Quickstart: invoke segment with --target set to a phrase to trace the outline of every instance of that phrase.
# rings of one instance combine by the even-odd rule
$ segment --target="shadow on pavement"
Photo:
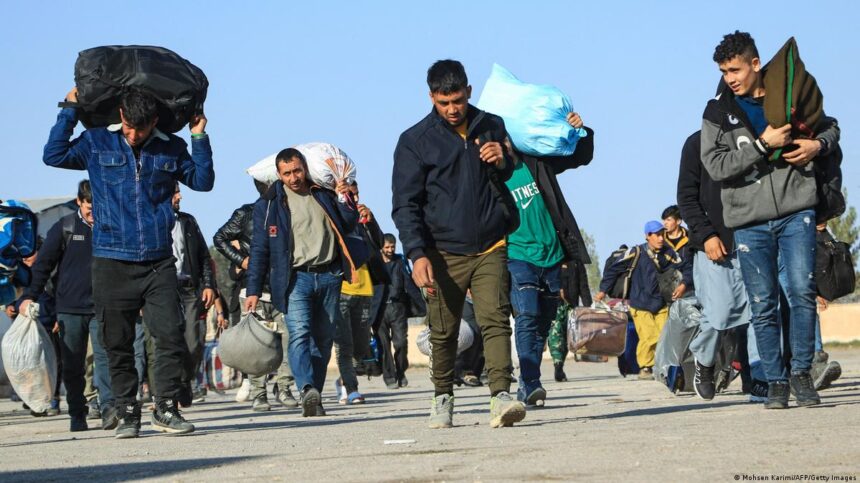
[[[585,416],[579,419],[592,420],[598,420],[640,416],[669,414],[678,412],[691,411],[699,411],[712,408],[723,408],[733,406],[750,405],[745,401],[703,404],[694,404],[647,408],[638,409],[609,414],[593,416]]]
[[[242,457],[201,458],[182,460],[172,460],[153,462],[129,463],[122,463],[73,467],[48,468],[29,470],[5,472],[0,471],[0,481],[8,482],[41,481],[66,481],[78,479],[83,480],[94,478],[99,481],[112,482],[126,481],[136,479],[164,477],[197,469],[210,469],[243,461],[258,458],[253,456]]]

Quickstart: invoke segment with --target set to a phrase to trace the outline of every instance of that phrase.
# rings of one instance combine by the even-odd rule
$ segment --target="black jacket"
[[[21,299],[38,300],[50,282],[54,284],[54,297],[56,301],[56,312],[75,314],[94,314],[94,307],[92,299],[92,228],[83,221],[77,212],[64,216],[50,228],[33,267],[31,284],[25,290]],[[74,227],[70,233],[65,233],[64,225]],[[56,275],[52,276],[56,268]]]
[[[470,105],[467,113],[468,129],[465,141],[434,110],[418,123],[401,134],[394,155],[392,182],[392,218],[398,230],[404,251],[412,261],[423,257],[426,249],[439,249],[456,254],[475,254],[483,252],[506,236],[512,226],[511,209],[516,216],[516,207],[504,183],[511,175],[514,166],[505,149],[505,164],[500,170],[480,160],[476,140],[503,142],[507,136],[503,120],[498,116],[481,111]]]
[[[246,204],[235,210],[229,219],[215,234],[213,238],[213,242],[216,249],[230,261],[234,266],[240,266],[246,257],[250,256],[250,249],[253,232],[253,204]],[[240,246],[238,250],[229,242],[238,241]]]
[[[185,272],[190,275],[193,287],[200,290],[210,288],[215,289],[217,285],[214,276],[211,257],[205,240],[195,218],[188,213],[177,212],[177,221],[180,225],[185,244],[186,255],[183,263]]]
[[[570,260],[567,264],[562,266],[560,273],[561,287],[564,291],[564,297],[566,302],[572,306],[581,306],[586,307],[591,306],[593,302],[588,282],[588,276],[584,264],[577,260]]]
[[[584,241],[577,223],[564,197],[556,176],[564,171],[589,164],[593,158],[594,144],[594,131],[586,127],[589,136],[580,139],[573,154],[569,156],[556,157],[552,156],[535,157],[519,153],[520,159],[525,163],[537,185],[539,191],[548,210],[565,255],[565,261],[577,260],[584,264],[591,263]]]
[[[682,149],[677,188],[677,202],[683,219],[689,228],[688,232],[691,245],[694,249],[704,251],[704,243],[710,238],[718,236],[729,253],[734,250],[733,231],[725,226],[723,219],[723,210],[721,198],[721,184],[713,180],[707,171],[703,168],[701,160],[701,143],[700,130],[688,137]]]
[[[245,204],[234,211],[226,223],[218,229],[213,238],[213,243],[217,250],[231,262],[229,273],[231,279],[238,281],[241,288],[246,287],[245,270],[240,267],[245,258],[250,256],[251,241],[253,236],[253,212],[254,204]],[[264,292],[269,292],[268,281],[267,277],[263,287]],[[236,241],[240,244],[238,249],[230,242]]]
[[[359,223],[356,229],[361,235],[367,245],[369,252],[369,257],[366,263],[374,286],[384,284],[390,283],[389,273],[386,269],[384,260],[382,259],[381,248],[384,243],[382,231],[375,219],[372,219],[365,223]]]

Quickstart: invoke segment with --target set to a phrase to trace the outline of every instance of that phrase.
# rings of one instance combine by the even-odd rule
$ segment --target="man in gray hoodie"
[[[771,409],[787,408],[790,386],[800,407],[820,403],[809,373],[813,357],[816,289],[814,279],[816,182],[811,161],[830,152],[839,142],[839,130],[835,121],[829,117],[812,139],[792,139],[790,124],[773,128],[764,117],[763,100],[766,95],[763,80],[764,72],[754,41],[749,34],[737,31],[724,37],[713,57],[721,72],[726,86],[717,97],[709,102],[704,112],[701,139],[702,164],[714,180],[720,182],[724,221],[727,227],[733,229],[743,278],[749,298],[751,312],[762,363],[768,380],[768,400],[765,407]],[[778,274],[780,261],[785,268],[787,282],[784,287],[790,304],[790,375],[782,358],[778,304],[780,287]],[[774,161],[770,160],[772,154],[780,149],[783,154]]]

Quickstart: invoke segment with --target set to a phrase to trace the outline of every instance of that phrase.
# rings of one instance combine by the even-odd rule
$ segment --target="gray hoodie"
[[[768,152],[757,139],[747,116],[735,100],[735,95],[726,88],[720,95],[708,102],[704,112],[701,136],[701,157],[703,165],[713,179],[721,184],[721,197],[725,225],[733,229],[777,219],[805,209],[814,208],[817,202],[817,193],[813,164],[815,160],[802,167],[793,166],[780,158],[775,162],[768,161]],[[839,140],[840,132],[836,119],[828,118],[823,131],[817,134],[816,139],[823,141],[823,149],[819,156],[827,155],[836,147]]]

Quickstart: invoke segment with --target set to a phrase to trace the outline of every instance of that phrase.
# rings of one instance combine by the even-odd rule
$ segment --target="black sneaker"
[[[192,393],[192,403],[200,403],[205,401],[205,396],[207,395],[207,391],[206,389],[201,387],[196,390]]]
[[[472,374],[468,374],[463,376],[462,381],[463,384],[470,387],[480,387],[484,385],[479,377]]]
[[[842,371],[841,366],[838,362],[834,361],[827,362],[826,360],[821,362],[813,361],[810,373],[813,380],[816,391],[822,390],[828,388],[836,380],[841,377]]]
[[[318,412],[317,410],[318,406],[321,406],[321,399],[319,391],[312,387],[310,387],[303,390],[301,397],[302,417],[307,417],[316,416]]]
[[[749,387],[748,393],[749,395],[749,402],[754,403],[763,403],[767,402],[769,386],[766,382],[758,380],[753,379]]]
[[[694,389],[696,394],[703,400],[712,400],[715,394],[714,367],[708,367],[703,365],[697,361],[695,361]]]
[[[404,375],[402,375],[398,381],[398,385],[399,387],[404,388],[408,386],[409,382],[406,376]]]
[[[556,382],[567,382],[568,380],[565,373],[563,368],[565,363],[561,362],[555,362],[554,365],[554,378]]]
[[[102,418],[101,412],[99,407],[98,398],[94,398],[87,402],[87,419],[94,420],[98,420]]]
[[[141,422],[141,408],[139,404],[124,404],[117,407],[118,412],[119,422],[115,434],[115,439],[122,439],[137,438],[139,434]]]
[[[88,417],[84,414],[79,415],[70,415],[70,432],[79,432],[88,430],[88,426],[86,421]]]
[[[271,410],[271,406],[268,402],[267,396],[266,392],[261,392],[253,399],[252,406],[252,410],[255,412],[265,412]]]
[[[797,405],[802,407],[820,404],[820,399],[814,386],[812,378],[808,372],[802,372],[804,373],[792,374],[789,381],[793,393],[794,392]]]
[[[116,428],[119,423],[119,417],[117,409],[113,406],[109,406],[102,414],[102,430],[112,430]]]
[[[152,413],[151,422],[154,430],[177,435],[190,433],[194,431],[194,426],[183,418],[176,402],[170,399],[160,399],[156,401],[156,410]]]
[[[770,382],[768,385],[767,401],[765,403],[765,409],[785,409],[788,407],[789,391],[789,384],[785,381],[777,381],[775,382]]]

